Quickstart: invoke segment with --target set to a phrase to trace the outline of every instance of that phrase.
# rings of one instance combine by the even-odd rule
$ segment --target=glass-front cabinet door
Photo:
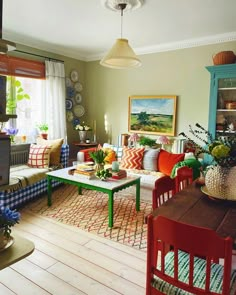
[[[231,64],[229,65],[211,66],[207,68],[211,75],[210,97],[209,112],[209,121],[208,128],[211,134],[215,137],[219,135],[227,135],[229,136],[236,133],[236,64]]]

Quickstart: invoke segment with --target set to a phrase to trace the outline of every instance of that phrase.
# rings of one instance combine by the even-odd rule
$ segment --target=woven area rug
[[[114,225],[111,230],[108,226],[108,196],[104,193],[83,189],[83,195],[79,195],[77,187],[70,185],[65,185],[53,190],[52,201],[52,206],[48,207],[46,203],[46,197],[38,199],[24,207],[35,213],[54,219],[58,221],[78,227],[81,229],[108,239],[128,245],[141,250],[146,251],[147,243],[147,226],[144,222],[145,216],[149,214],[152,208],[150,203],[140,201],[140,211],[136,213],[134,197],[130,194],[125,195],[124,192],[115,194],[114,201],[114,210],[113,214]]]

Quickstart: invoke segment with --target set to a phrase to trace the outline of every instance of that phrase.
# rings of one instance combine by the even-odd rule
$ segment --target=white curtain
[[[44,98],[43,107],[42,111],[43,121],[48,123],[49,127],[49,139],[64,138],[64,143],[67,143],[66,126],[65,99],[65,74],[64,63],[60,62],[50,61],[52,60],[45,60],[46,72],[46,94]]]

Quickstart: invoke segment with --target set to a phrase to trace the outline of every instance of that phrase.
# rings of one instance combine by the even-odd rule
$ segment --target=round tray
[[[219,197],[211,195],[208,190],[206,186],[202,186],[201,189],[201,191],[205,194],[210,198],[215,200],[224,201],[236,201],[236,199],[226,199]]]

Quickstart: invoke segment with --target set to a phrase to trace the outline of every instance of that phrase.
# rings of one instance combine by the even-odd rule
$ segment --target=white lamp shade
[[[126,68],[139,67],[141,64],[141,62],[136,55],[133,50],[129,45],[127,39],[123,39],[121,38],[116,40],[116,42],[111,49],[106,55],[100,62],[101,65],[104,66],[116,69],[122,69]]]

